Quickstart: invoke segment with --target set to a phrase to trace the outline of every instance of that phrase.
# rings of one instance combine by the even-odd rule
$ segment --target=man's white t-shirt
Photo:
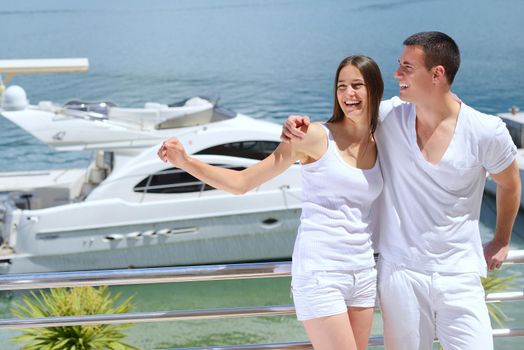
[[[486,179],[486,172],[496,174],[507,168],[516,157],[516,148],[504,124],[500,118],[483,114],[462,103],[453,137],[441,161],[434,165],[425,160],[417,143],[416,128],[416,107],[395,97],[381,103],[379,123],[376,133],[376,137],[384,180],[384,186],[377,215],[380,220],[379,237],[374,237],[375,244],[384,259],[415,270],[431,272],[456,273],[476,272],[485,277],[486,268],[479,230],[480,207]]]

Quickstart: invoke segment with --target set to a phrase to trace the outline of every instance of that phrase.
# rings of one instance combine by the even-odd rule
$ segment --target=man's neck
[[[425,127],[434,128],[446,119],[457,119],[461,104],[450,92],[449,92],[435,96],[422,103],[416,103],[417,123],[420,125],[424,125]]]
[[[416,108],[417,115],[416,120],[416,127],[417,143],[422,154],[425,159],[432,164],[436,164],[441,161],[453,138],[456,129],[460,104],[453,95],[451,93],[442,95],[440,99],[435,99],[429,103],[421,106],[417,105]]]

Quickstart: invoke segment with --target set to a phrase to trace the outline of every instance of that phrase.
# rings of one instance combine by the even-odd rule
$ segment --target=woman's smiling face
[[[368,116],[367,110],[368,104],[368,97],[366,84],[362,75],[358,68],[350,64],[341,69],[337,81],[337,99],[340,106],[346,117],[353,119],[365,117],[367,122]]]

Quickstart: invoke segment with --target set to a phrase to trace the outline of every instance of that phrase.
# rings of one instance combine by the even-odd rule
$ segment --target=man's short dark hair
[[[458,70],[460,65],[460,53],[457,43],[449,36],[441,32],[422,32],[414,34],[405,39],[403,43],[406,46],[421,46],[425,54],[425,65],[428,70],[438,65],[442,65],[445,69],[445,73],[449,84],[451,85]]]

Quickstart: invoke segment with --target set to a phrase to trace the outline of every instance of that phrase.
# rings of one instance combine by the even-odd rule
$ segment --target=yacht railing
[[[291,268],[291,262],[235,264],[200,266],[90,271],[0,275],[0,290],[14,290],[84,286],[121,285],[222,280],[277,277],[285,277],[290,276]],[[16,319],[0,319],[0,329],[14,329],[101,324],[135,323],[188,320],[197,320],[262,316],[291,315],[296,311],[292,305],[279,305],[277,306],[265,306],[234,308],[224,308],[197,310],[185,310],[115,314]],[[289,343],[261,344],[200,348],[206,349],[312,349],[311,344],[307,342],[291,342]],[[489,293],[486,297],[486,302],[492,303],[496,302],[519,301],[524,300],[524,292]],[[524,327],[493,329],[493,337],[505,337],[524,336]],[[524,250],[511,251],[504,265],[524,264]],[[383,345],[383,337],[370,337],[370,346]]]

